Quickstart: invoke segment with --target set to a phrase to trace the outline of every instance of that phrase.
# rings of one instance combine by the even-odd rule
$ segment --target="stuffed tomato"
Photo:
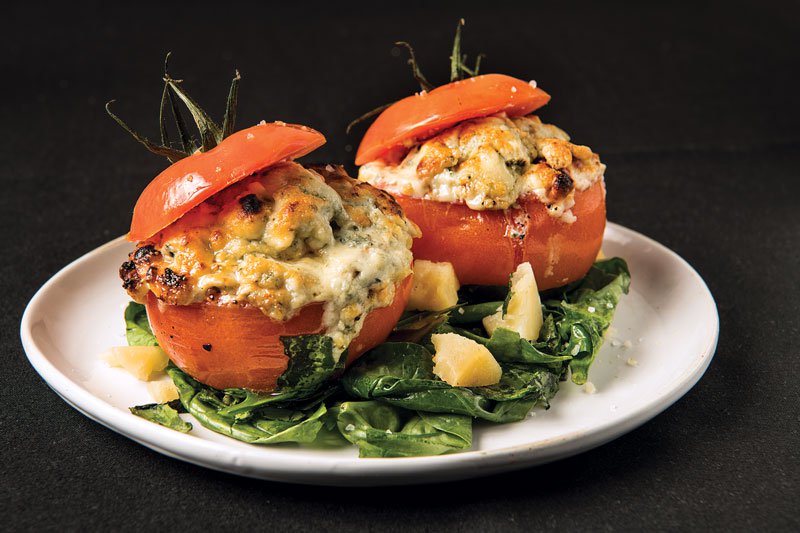
[[[213,148],[180,159],[154,179],[137,201],[128,238],[138,244],[119,270],[123,285],[133,299],[145,305],[153,333],[174,364],[199,382],[219,389],[234,388],[272,391],[290,362],[281,339],[289,336],[319,334],[332,338],[334,358],[352,360],[387,337],[402,312],[410,290],[411,244],[419,231],[389,194],[351,178],[339,167],[306,168],[292,160],[325,143],[322,134],[308,128],[281,123],[261,124],[230,135]]]
[[[367,130],[357,152],[358,178],[393,194],[410,219],[420,226],[422,238],[414,242],[414,258],[451,262],[461,283],[488,285],[506,284],[510,273],[521,263],[531,262],[540,290],[561,286],[584,277],[600,251],[606,221],[604,175],[605,167],[590,147],[574,144],[562,129],[542,122],[533,112],[548,102],[551,97],[533,83],[498,74],[488,74],[457,81],[404,98],[385,109]]]

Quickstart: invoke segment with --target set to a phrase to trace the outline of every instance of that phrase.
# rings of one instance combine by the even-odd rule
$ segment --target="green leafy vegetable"
[[[448,321],[449,324],[470,324],[479,322],[487,316],[493,315],[502,305],[504,305],[502,301],[492,301],[464,306],[452,313]]]
[[[499,384],[491,387],[473,388],[452,387],[433,374],[432,354],[422,345],[410,343],[384,343],[361,358],[343,377],[342,386],[348,394],[367,400],[374,399],[411,410],[438,413],[462,414],[495,422],[509,422],[523,419],[530,409],[538,403],[545,405],[557,392],[559,375],[545,368],[537,367],[503,366],[504,371]]]
[[[509,285],[465,285],[458,290],[459,300],[473,304],[499,301],[498,306],[506,298],[509,292]]]
[[[344,402],[337,407],[336,420],[338,429],[347,440],[358,446],[360,457],[400,457],[436,455],[458,451],[469,448],[472,443],[472,422],[469,416],[446,414],[437,414],[401,409],[378,401],[364,401],[362,402]]]
[[[283,402],[312,401],[316,403],[333,392],[332,387],[322,387],[336,372],[342,369],[347,357],[346,352],[341,355],[338,364],[333,357],[333,343],[331,337],[320,335],[301,335],[292,337],[281,337],[285,352],[289,359],[288,369],[278,378],[278,387],[275,392],[266,394],[244,389],[229,389],[225,391],[230,399],[228,404],[220,410],[220,414],[227,416],[232,415],[239,416],[261,406]]]
[[[459,305],[440,311],[405,312],[394,328],[392,337],[393,341],[418,343],[430,335],[433,330],[448,320],[450,316],[456,314],[460,306]]]
[[[505,328],[500,327],[496,329],[488,340],[485,345],[498,361],[519,363],[544,364],[560,363],[571,358],[567,355],[552,355],[545,352],[538,348],[531,342],[520,337],[519,333]]]
[[[279,390],[292,389],[311,391],[315,390],[337,370],[341,368],[333,358],[333,338],[323,335],[302,335],[289,337],[281,337],[285,352],[289,359],[289,365],[287,369],[278,380]],[[343,353],[338,360],[343,363],[347,358],[347,354]]]
[[[167,403],[163,404],[151,404],[132,407],[128,409],[135,415],[168,428],[184,433],[188,432],[193,428],[192,424],[187,422],[180,418],[178,411]]]
[[[170,366],[167,371],[178,389],[181,403],[187,411],[205,427],[214,431],[248,443],[259,444],[272,444],[288,442],[309,443],[313,442],[322,428],[327,410],[324,402],[320,402],[313,409],[299,410],[283,405],[272,405],[253,409],[233,415],[223,414],[226,404],[231,399],[228,393],[204,385],[193,379],[176,367]]]
[[[626,262],[619,258],[612,258],[607,260],[596,262],[583,279],[567,288],[564,298],[561,302],[545,301],[545,308],[550,310],[554,315],[561,315],[561,319],[555,319],[555,325],[561,338],[565,343],[563,353],[570,355],[572,359],[569,364],[573,382],[580,385],[587,381],[589,368],[594,360],[603,342],[603,335],[610,325],[618,303],[622,295],[628,293],[630,282],[630,274]]]
[[[157,346],[158,342],[152,332],[148,319],[145,306],[131,301],[126,308],[124,313],[124,317],[126,325],[126,337],[127,341],[130,346]]]

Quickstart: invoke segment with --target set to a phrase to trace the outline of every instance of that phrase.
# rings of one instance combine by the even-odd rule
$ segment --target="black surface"
[[[445,8],[402,2],[386,12],[375,3],[360,7],[317,10],[306,4],[280,12],[258,5],[232,7],[184,2],[168,9],[150,2],[126,9],[103,5],[57,8],[24,4],[3,14],[0,155],[0,225],[6,238],[0,269],[2,364],[0,375],[0,529],[106,529],[375,529],[750,529],[787,530],[800,528],[798,337],[800,243],[797,84],[800,17],[797,4],[667,4],[642,6],[528,4],[523,8],[493,3]],[[592,145],[608,165],[608,218],[645,233],[673,249],[698,269],[718,301],[721,323],[719,349],[706,375],[691,392],[655,420],[603,447],[557,463],[505,475],[438,486],[357,490],[295,486],[257,481],[210,471],[159,455],[87,419],[58,398],[27,363],[18,338],[19,318],[33,292],[63,265],[125,231],[138,193],[164,164],[135,145],[103,114],[102,103],[117,97],[117,112],[154,137],[164,51],[173,50],[173,70],[214,113],[220,113],[233,67],[242,70],[240,125],[275,119],[308,124],[326,133],[330,142],[311,157],[319,161],[350,161],[359,136],[345,137],[344,124],[365,110],[416,90],[402,59],[390,55],[392,41],[405,38],[416,45],[424,71],[437,82],[444,81],[454,21],[467,16],[466,52],[488,51],[485,69],[535,79],[555,97],[540,115],[566,129],[577,142]]]

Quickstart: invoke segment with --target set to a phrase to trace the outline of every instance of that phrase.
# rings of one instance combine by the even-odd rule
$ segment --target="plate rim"
[[[571,432],[552,439],[486,450],[474,450],[438,456],[399,458],[349,458],[337,460],[313,455],[301,456],[275,446],[265,455],[262,448],[234,449],[222,443],[179,433],[126,413],[101,399],[60,371],[40,349],[33,337],[32,322],[47,292],[69,273],[126,239],[123,235],[94,249],[67,264],[40,287],[27,304],[20,323],[20,334],[26,357],[48,386],[70,405],[84,415],[110,429],[162,454],[204,467],[254,478],[293,483],[342,486],[377,486],[441,482],[489,475],[550,462],[595,448],[634,429],[667,409],[688,392],[702,377],[714,356],[719,337],[719,314],[713,295],[700,274],[684,259],[668,247],[641,233],[609,221],[605,232],[611,231],[640,240],[671,256],[690,274],[703,290],[712,326],[705,348],[680,375],[664,387],[665,392],[635,407],[621,419],[611,420],[590,428]],[[195,439],[188,447],[186,439]]]

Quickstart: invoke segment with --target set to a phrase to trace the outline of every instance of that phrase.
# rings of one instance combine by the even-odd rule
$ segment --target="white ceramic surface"
[[[211,468],[253,477],[287,482],[332,485],[384,485],[435,482],[481,476],[549,462],[593,448],[637,427],[670,406],[696,383],[708,366],[716,348],[719,326],[715,301],[701,278],[683,259],[659,243],[619,225],[608,224],[603,248],[606,255],[626,258],[633,277],[630,294],[622,299],[612,328],[589,374],[596,391],[593,395],[570,382],[563,383],[548,412],[539,408],[523,422],[501,425],[475,423],[473,451],[434,457],[386,459],[358,459],[356,448],[312,449],[288,445],[270,447],[250,445],[210,432],[195,422],[190,434],[177,433],[130,414],[127,407],[152,402],[145,385],[122,370],[108,367],[98,356],[110,347],[125,344],[123,310],[128,300],[116,272],[132,246],[120,237],[71,263],[52,278],[32,297],[21,322],[21,338],[30,362],[54,391],[86,416],[150,448],[170,456]]]

